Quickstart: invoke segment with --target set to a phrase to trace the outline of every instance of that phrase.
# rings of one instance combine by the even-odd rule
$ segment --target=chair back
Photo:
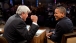
[[[61,43],[67,43],[68,39],[70,39],[73,40],[74,43],[74,40],[76,40],[76,39],[73,38],[76,38],[76,32],[73,32],[73,33],[68,33],[68,34],[65,34],[62,36],[62,40]],[[75,42],[76,43],[76,41]],[[74,39],[74,40],[73,40]],[[69,42],[70,42],[70,41]]]

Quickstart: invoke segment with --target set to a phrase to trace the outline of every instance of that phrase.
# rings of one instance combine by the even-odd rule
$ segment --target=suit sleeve
[[[16,29],[17,27],[17,31],[25,40],[30,41],[34,36],[39,27],[40,26],[38,26],[34,24],[32,24],[30,29],[29,32],[26,28],[26,26],[24,22],[20,22],[17,26]]]
[[[63,34],[62,29],[62,27],[58,25],[57,24],[55,31],[54,32],[50,37],[51,40],[55,42],[57,42],[62,36],[62,32]]]

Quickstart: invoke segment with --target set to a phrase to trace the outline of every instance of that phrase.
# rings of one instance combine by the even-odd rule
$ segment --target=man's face
[[[23,12],[22,17],[25,22],[28,16],[28,13],[24,13]]]
[[[61,13],[59,9],[55,9],[55,14],[54,15],[56,20],[58,20],[62,18],[63,14],[64,13]]]

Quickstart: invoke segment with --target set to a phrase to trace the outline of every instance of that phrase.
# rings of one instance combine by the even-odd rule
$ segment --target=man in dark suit
[[[9,43],[29,43],[34,36],[37,31],[39,27],[37,23],[38,17],[35,15],[31,15],[32,24],[29,31],[26,29],[26,23],[25,23],[27,16],[28,18],[28,13],[31,12],[29,8],[28,7],[24,5],[19,5],[21,6],[18,6],[16,13],[17,14],[12,15],[7,21],[5,25],[4,30],[3,37],[5,37],[8,42]]]
[[[58,22],[56,25],[55,30],[53,30],[46,34],[47,38],[48,38],[57,43],[61,43],[62,35],[64,34],[73,32],[73,25],[71,20],[67,17],[66,16],[66,9],[64,7],[60,6],[61,7],[57,7],[55,10],[55,15],[54,13],[55,18]]]

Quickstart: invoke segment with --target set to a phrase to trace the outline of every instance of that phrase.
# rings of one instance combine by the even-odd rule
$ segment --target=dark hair
[[[56,9],[59,9],[62,14],[63,12],[66,16],[66,8],[62,6],[58,6],[60,7],[56,7]]]

